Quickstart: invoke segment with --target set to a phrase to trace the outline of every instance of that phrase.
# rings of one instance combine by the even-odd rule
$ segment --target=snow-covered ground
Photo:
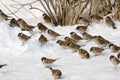
[[[59,69],[63,72],[62,79],[60,80],[120,80],[120,66],[119,64],[118,69],[114,69],[113,64],[110,62],[109,57],[111,55],[115,55],[115,57],[117,53],[112,53],[110,49],[107,49],[103,51],[102,55],[98,56],[93,56],[93,54],[89,51],[92,46],[98,46],[97,44],[92,41],[86,43],[82,48],[86,50],[90,53],[90,59],[82,59],[77,52],[72,53],[72,51],[68,49],[64,49],[59,46],[56,42],[58,39],[62,39],[66,36],[70,36],[69,33],[73,31],[80,35],[82,34],[78,33],[75,29],[77,25],[73,26],[62,27],[60,26],[55,27],[51,24],[46,24],[43,20],[41,16],[39,19],[30,20],[26,19],[26,21],[30,24],[35,25],[39,22],[40,22],[44,23],[47,27],[61,34],[62,35],[66,35],[60,37],[56,40],[52,40],[50,36],[46,33],[45,34],[43,33],[48,39],[49,40],[45,46],[40,46],[38,39],[40,37],[41,33],[35,33],[30,40],[26,42],[24,46],[23,47],[22,42],[17,36],[19,32],[22,32],[28,35],[31,35],[31,33],[23,31],[16,27],[13,28],[8,25],[8,22],[0,22],[0,64],[8,64],[8,65],[0,69],[0,80],[53,80],[53,78],[51,74],[51,71],[47,68],[45,68],[40,59],[44,56],[50,58],[60,58],[51,66],[54,68]],[[100,35],[104,37],[104,38],[117,45],[120,46],[120,22],[115,22],[117,29],[114,30],[106,25],[105,23],[93,23],[88,27],[87,32],[91,34],[92,35]],[[37,27],[34,29],[34,33],[39,31]]]

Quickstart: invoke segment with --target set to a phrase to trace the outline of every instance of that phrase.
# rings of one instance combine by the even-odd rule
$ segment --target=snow
[[[44,23],[48,28],[53,30],[59,33],[64,36],[59,37],[57,40],[52,40],[52,39],[47,33],[43,33],[48,39],[49,40],[45,46],[40,46],[38,39],[41,34],[42,33],[38,33],[39,31],[37,27],[32,31],[35,32],[35,33],[29,41],[28,40],[24,46],[23,46],[21,41],[17,36],[19,32],[22,32],[28,35],[32,34],[26,31],[21,31],[19,28],[15,27],[13,28],[8,25],[8,22],[0,22],[0,64],[8,64],[8,65],[0,69],[0,80],[54,80],[53,78],[50,70],[44,67],[43,62],[42,64],[41,59],[43,56],[51,58],[60,58],[51,66],[54,68],[59,69],[63,72],[62,79],[59,80],[120,80],[120,66],[119,64],[118,69],[114,69],[114,65],[110,62],[109,57],[111,55],[115,55],[115,57],[117,53],[112,53],[110,49],[107,49],[103,51],[102,55],[98,56],[93,56],[93,54],[89,52],[90,47],[94,46],[98,46],[97,44],[92,41],[86,43],[84,47],[81,47],[86,50],[90,53],[90,59],[83,59],[79,56],[78,52],[74,52],[74,54],[71,50],[62,48],[55,42],[59,39],[63,39],[66,36],[70,36],[69,33],[73,31],[80,35],[82,35],[77,31],[75,29],[77,25],[71,26],[67,26],[63,27],[59,26],[55,27],[54,25],[45,23],[40,15],[38,19],[32,19],[29,15],[28,17],[27,15],[25,20],[30,24],[35,25],[40,22]],[[115,21],[117,28],[115,31],[104,23],[94,23],[90,24],[87,30],[88,33],[94,36],[95,35],[100,35],[104,37],[104,38],[117,45],[120,46],[120,35],[119,37],[120,31],[120,22]],[[19,13],[22,17],[21,13]]]

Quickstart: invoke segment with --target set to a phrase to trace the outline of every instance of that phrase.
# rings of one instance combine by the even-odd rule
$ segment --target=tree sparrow
[[[109,47],[111,50],[111,51],[115,53],[119,51],[120,50],[120,46],[119,48],[118,46],[114,44],[110,44]]]
[[[110,58],[110,60],[114,66],[116,68],[120,62],[120,60],[118,60],[115,56],[111,55]]]
[[[27,31],[33,31],[33,30],[35,27],[36,26],[28,25],[27,27]]]
[[[52,65],[58,58],[54,59],[51,59],[46,57],[42,57],[41,59],[42,63],[46,66],[44,67],[48,67]]]
[[[52,74],[52,77],[53,75],[54,79],[60,79],[62,75],[62,72],[58,69],[52,69],[51,67],[47,67],[51,70]]]
[[[97,23],[101,21],[101,20],[104,18],[98,15],[92,15],[91,18],[93,22],[97,22]]]
[[[45,32],[48,28],[44,25],[42,23],[38,23],[38,28],[41,32]]]
[[[80,40],[82,40],[82,37],[81,37],[77,34],[75,32],[71,32],[70,34],[71,38],[77,42]]]
[[[97,44],[104,46],[106,46],[110,44],[110,42],[102,37],[103,36],[94,36],[93,39]]]
[[[76,41],[71,38],[67,37],[64,38],[66,43],[76,43]]]
[[[88,24],[92,22],[91,21],[85,18],[81,17],[79,17],[80,23],[84,24]]]
[[[18,21],[14,18],[13,17],[10,21],[9,25],[12,27],[16,27],[15,26],[19,27]]]
[[[60,34],[50,29],[49,28],[47,32],[51,37],[56,38],[59,36],[60,36]]]
[[[8,64],[1,64],[0,67],[1,68],[7,65]]]
[[[88,59],[90,56],[88,52],[87,51],[83,49],[79,49],[79,54],[81,57],[82,58]]]
[[[85,32],[87,30],[88,26],[77,26],[76,29],[77,30],[81,33]]]
[[[45,13],[42,15],[44,20],[46,23],[50,23],[51,22],[51,18],[46,14]]]
[[[47,39],[44,35],[41,35],[39,38],[39,43],[40,41],[41,45],[45,45],[45,42],[46,44],[48,40]]]
[[[18,35],[19,39],[23,41],[24,42],[28,41],[31,37],[32,36],[27,36],[27,35],[22,33],[18,33]]]
[[[100,55],[103,51],[105,49],[98,47],[92,47],[90,48],[90,52],[92,52],[95,56]]]
[[[28,25],[24,20],[20,18],[20,19],[17,20],[22,31],[23,30],[27,30],[28,29]]]
[[[107,16],[105,20],[106,24],[114,29],[116,29],[116,28],[115,24],[109,16]]]
[[[88,40],[94,39],[93,38],[93,36],[87,33],[88,32],[84,32],[82,33],[83,39]]]
[[[78,50],[81,46],[77,44],[73,43],[69,42],[71,43],[68,43],[68,47],[74,52],[78,51]]]
[[[9,15],[8,17],[1,9],[0,12],[0,20],[8,20]]]
[[[67,47],[67,43],[66,42],[62,40],[59,40],[55,43],[58,43],[61,47],[66,48]]]

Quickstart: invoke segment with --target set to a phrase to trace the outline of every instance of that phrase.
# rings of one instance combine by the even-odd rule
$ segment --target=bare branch
[[[2,5],[8,9],[15,17],[20,18],[14,14],[2,1],[0,1]]]

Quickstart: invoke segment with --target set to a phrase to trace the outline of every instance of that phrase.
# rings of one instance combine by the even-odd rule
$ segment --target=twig
[[[37,2],[39,0],[34,1],[29,3],[23,4],[17,1],[13,0],[10,0],[16,3],[19,3],[15,5],[21,5],[22,4],[24,6],[33,4]]]
[[[2,5],[8,9],[15,17],[20,18],[14,14],[2,1],[0,1]]]
[[[44,13],[46,13],[44,11],[38,8],[34,7],[33,7],[31,4],[29,9],[35,9],[40,11]]]
[[[16,5],[21,5],[21,7],[18,11],[22,8],[24,9],[31,14],[36,18],[37,18],[34,14],[25,8],[24,6],[27,6],[36,2],[37,2],[37,0],[33,2],[25,4],[23,4],[17,1],[13,0],[12,1],[19,4]]]

